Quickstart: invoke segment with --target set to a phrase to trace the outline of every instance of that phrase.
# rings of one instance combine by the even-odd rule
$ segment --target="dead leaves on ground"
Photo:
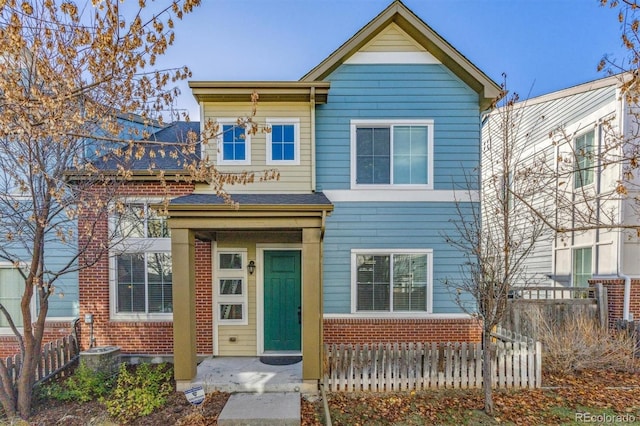
[[[428,391],[379,394],[369,393],[333,393],[328,396],[333,423],[355,425],[426,424],[558,424],[574,420],[575,413],[591,410],[598,412],[602,411],[640,416],[640,374],[606,371],[588,371],[573,375],[553,376],[545,377],[542,389],[494,390],[495,415],[491,418],[483,413],[483,397],[481,389],[448,389]],[[322,406],[318,402],[316,410]]]

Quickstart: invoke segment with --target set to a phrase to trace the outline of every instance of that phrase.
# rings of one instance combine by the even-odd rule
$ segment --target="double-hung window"
[[[172,276],[171,241],[168,227],[165,218],[158,215],[147,202],[126,203],[112,219],[112,225],[116,241],[111,257],[112,281],[111,314],[116,319],[170,319],[172,315]]]
[[[217,252],[216,272],[217,308],[217,319],[220,324],[229,324],[244,325],[248,324],[247,311],[247,300],[246,250],[234,250],[224,249]]]
[[[587,247],[585,248],[579,248],[573,249],[573,267],[572,282],[574,287],[588,287],[588,281],[592,275],[592,247]]]
[[[592,130],[580,136],[576,137],[574,143],[575,155],[574,188],[580,188],[592,184],[594,180],[595,152],[594,136],[595,132]]]
[[[266,164],[286,164],[295,165],[299,164],[300,135],[299,134],[299,119],[267,119],[266,121],[270,129],[266,136]]]
[[[352,188],[371,188],[392,186],[418,187],[428,189],[433,188],[433,120],[351,120],[351,172]]]
[[[219,131],[218,164],[241,165],[248,165],[251,161],[250,157],[251,149],[251,136],[246,132],[244,127],[238,125],[237,121],[219,120]]]
[[[432,283],[432,250],[352,250],[352,312],[372,312],[391,313],[414,312],[428,313],[432,311],[431,291]]]

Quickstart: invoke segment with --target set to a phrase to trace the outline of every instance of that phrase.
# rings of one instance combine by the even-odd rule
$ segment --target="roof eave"
[[[330,86],[330,82],[318,81],[309,82],[293,81],[198,81],[190,81],[189,85],[195,98],[199,102],[250,102],[253,92],[259,93],[259,102],[305,102],[326,103]]]
[[[157,181],[171,179],[181,179],[188,176],[188,172],[181,170],[167,170],[157,169],[151,172],[148,170],[140,170],[132,171],[130,177],[126,179],[122,179],[123,181]],[[119,172],[116,170],[101,170],[96,173],[83,173],[71,171],[65,172],[64,175],[67,180],[71,182],[77,181],[78,182],[83,181],[100,180],[100,176],[109,177],[109,178],[118,177]],[[156,172],[162,170],[162,177]]]
[[[194,212],[215,211],[295,211],[300,212],[304,211],[311,212],[317,212],[322,211],[331,212],[334,208],[332,204],[258,204],[240,203],[236,205],[228,204],[169,204],[168,209],[172,217],[189,216]]]

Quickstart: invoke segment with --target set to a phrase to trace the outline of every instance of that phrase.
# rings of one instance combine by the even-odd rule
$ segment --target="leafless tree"
[[[172,84],[191,75],[187,67],[162,70],[153,70],[158,56],[165,54],[174,41],[174,19],[181,19],[200,4],[200,0],[176,0],[147,6],[145,1],[96,0],[83,2],[43,0],[7,0],[0,2],[0,200],[0,261],[12,263],[22,276],[21,320],[14,320],[6,306],[0,305],[0,315],[5,317],[18,342],[22,362],[14,383],[4,362],[0,360],[0,402],[7,416],[28,418],[31,410],[32,393],[50,299],[61,277],[93,264],[108,251],[111,242],[94,238],[97,222],[83,221],[86,225],[79,229],[77,219],[82,216],[106,217],[113,213],[123,213],[124,205],[116,198],[118,187],[132,178],[134,161],[143,161],[149,173],[162,180],[165,174],[155,164],[160,157],[171,157],[184,170],[178,178],[188,181],[208,182],[215,193],[229,199],[224,189],[227,184],[251,182],[255,177],[253,173],[231,174],[219,173],[207,159],[197,156],[199,143],[206,143],[217,134],[216,123],[204,123],[200,138],[192,131],[178,144],[152,140],[152,133],[163,125],[162,113],[173,109],[178,93]],[[258,131],[252,117],[254,111],[237,121],[249,133]],[[63,265],[49,261],[51,249],[68,254]],[[267,179],[277,176],[276,171],[260,175]],[[35,317],[30,308],[35,298]]]
[[[458,217],[454,221],[456,231],[446,236],[447,241],[464,255],[464,260],[459,277],[447,279],[446,283],[455,295],[456,301],[461,308],[477,318],[482,329],[483,359],[483,386],[485,401],[485,411],[489,414],[493,413],[491,361],[495,355],[495,348],[490,335],[504,319],[507,312],[507,304],[513,287],[527,285],[537,282],[538,277],[528,271],[525,262],[535,249],[537,243],[544,235],[547,228],[519,199],[530,200],[534,195],[531,182],[527,177],[518,173],[520,166],[530,161],[528,153],[515,145],[519,137],[519,115],[515,108],[518,98],[516,94],[511,94],[498,104],[483,129],[486,135],[483,142],[481,184],[478,191],[477,179],[468,179],[468,198],[473,199],[472,193],[480,193],[481,202],[457,202]]]

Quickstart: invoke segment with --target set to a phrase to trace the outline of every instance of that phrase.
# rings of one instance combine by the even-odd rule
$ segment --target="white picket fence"
[[[330,391],[350,392],[359,391],[387,392],[394,391],[420,390],[431,388],[469,388],[482,386],[482,359],[483,353],[481,343],[405,343],[362,345],[325,345],[325,384]],[[519,341],[510,342],[497,340],[493,344],[496,353],[492,363],[492,382],[494,387],[507,388],[536,388],[541,386],[541,342]]]

